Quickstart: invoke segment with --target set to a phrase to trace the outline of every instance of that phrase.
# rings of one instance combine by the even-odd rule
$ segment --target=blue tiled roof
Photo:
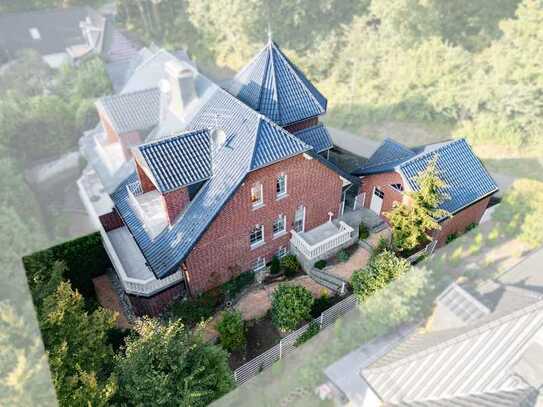
[[[263,116],[257,113],[223,90],[218,88],[190,122],[187,130],[196,130],[218,126],[225,131],[227,136],[226,143],[213,154],[213,175],[201,188],[182,215],[172,227],[166,228],[153,240],[149,238],[143,226],[128,204],[127,184],[138,180],[135,172],[118,187],[112,196],[118,210],[136,240],[150,267],[158,278],[162,278],[176,271],[179,266],[211,222],[234,193],[248,172],[272,163],[309,150],[309,146]]]
[[[497,185],[483,165],[473,152],[468,144],[463,138],[443,145],[436,149],[418,155],[399,165],[398,170],[404,177],[412,190],[417,190],[418,186],[416,182],[417,175],[425,169],[430,160],[437,156],[437,166],[440,178],[448,185],[443,192],[450,197],[440,206],[453,214],[467,206],[497,191]]]
[[[263,114],[279,125],[283,126],[325,113],[327,100],[288,59],[281,51],[276,44],[270,41],[262,51],[244,68],[237,74],[229,91],[234,95],[255,110]]]
[[[333,146],[330,135],[329,135],[328,131],[323,124],[320,124],[315,126],[301,130],[293,134],[300,139],[305,143],[312,146],[315,151],[319,153],[323,151],[331,149]]]
[[[416,153],[405,146],[387,137],[381,145],[372,155],[368,161],[358,170],[352,173],[356,175],[367,175],[390,171],[394,170],[396,166],[416,155]]]
[[[212,169],[211,160],[211,141],[209,132],[205,130],[200,130],[189,133],[185,133],[165,139],[141,145],[138,149],[144,162],[150,171],[159,191],[166,192],[207,179],[211,176]]]

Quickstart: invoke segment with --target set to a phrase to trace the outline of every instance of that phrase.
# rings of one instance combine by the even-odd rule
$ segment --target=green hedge
[[[23,261],[29,281],[33,281],[36,274],[41,273],[48,272],[55,261],[63,261],[67,267],[63,277],[70,281],[73,288],[78,290],[86,299],[95,298],[95,294],[92,279],[104,273],[106,269],[110,264],[108,256],[102,245],[102,241],[99,233],[95,233],[83,237],[72,240],[32,254],[24,257]]]

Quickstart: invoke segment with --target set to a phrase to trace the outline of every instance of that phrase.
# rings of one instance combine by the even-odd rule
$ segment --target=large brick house
[[[430,160],[435,158],[440,178],[448,185],[443,192],[446,198],[440,207],[451,213],[451,217],[440,219],[441,229],[435,231],[433,237],[438,247],[443,245],[449,236],[462,233],[472,224],[478,224],[489,203],[491,196],[498,191],[497,185],[483,165],[473,152],[468,143],[463,139],[432,144],[416,148],[409,148],[390,139],[386,139],[365,165],[353,173],[361,178],[361,185],[359,199],[361,204],[381,216],[393,208],[394,203],[406,202],[406,191],[416,191],[418,187],[416,179],[417,175],[425,169]]]
[[[325,159],[332,144],[328,132],[318,118],[326,112],[327,100],[287,58],[274,42],[270,41],[235,78],[227,89],[221,88],[197,71],[195,67],[164,51],[149,58],[132,71],[143,79],[135,82],[130,79],[120,94],[104,97],[96,102],[101,124],[82,138],[81,147],[90,164],[79,182],[82,197],[102,233],[103,239],[124,291],[137,314],[156,314],[181,295],[196,295],[224,283],[244,271],[262,269],[273,257],[287,254],[291,230],[302,232],[327,222],[340,214],[345,189],[351,186],[350,177]]]

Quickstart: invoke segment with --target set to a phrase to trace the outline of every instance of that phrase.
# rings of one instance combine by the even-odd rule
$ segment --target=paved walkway
[[[112,283],[107,274],[100,275],[102,276],[97,277],[92,280],[94,285],[97,297],[100,304],[105,308],[117,312],[117,326],[122,329],[130,328],[130,324],[124,314],[122,306],[117,293],[113,287]]]

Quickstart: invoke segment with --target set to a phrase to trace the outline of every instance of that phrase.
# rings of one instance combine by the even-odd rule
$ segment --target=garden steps
[[[313,267],[308,271],[308,275],[315,281],[321,285],[337,293],[341,293],[342,289],[346,285],[347,281],[337,277],[322,270],[319,270]]]

